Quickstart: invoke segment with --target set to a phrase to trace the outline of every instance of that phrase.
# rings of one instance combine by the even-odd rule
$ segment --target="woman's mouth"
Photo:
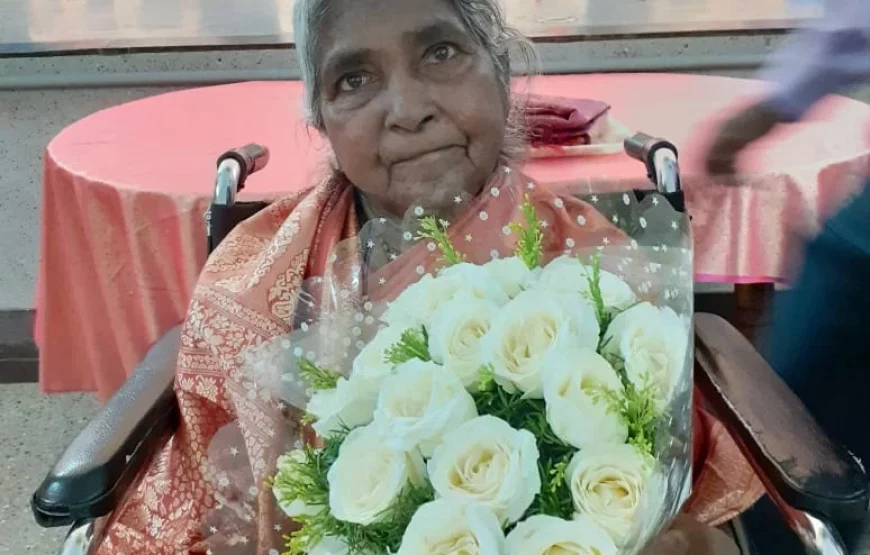
[[[394,167],[401,166],[434,165],[438,165],[455,161],[458,156],[464,153],[464,148],[452,145],[412,155],[401,160],[393,164]]]

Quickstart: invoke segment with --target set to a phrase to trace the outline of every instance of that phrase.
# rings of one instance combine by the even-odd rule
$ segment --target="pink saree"
[[[218,504],[231,504],[211,476],[209,447],[216,434],[235,421],[246,455],[244,470],[254,479],[249,485],[257,506],[244,540],[237,553],[272,554],[290,528],[286,517],[279,513],[270,488],[262,486],[274,469],[278,434],[290,442],[304,434],[294,416],[278,400],[253,392],[241,375],[242,352],[289,332],[303,280],[325,273],[331,251],[340,241],[354,236],[359,228],[352,187],[344,182],[330,180],[313,189],[287,196],[238,226],[210,258],[201,275],[185,321],[175,384],[181,415],[181,427],[166,444],[110,524],[99,554],[168,554],[209,553],[208,537],[225,533],[213,510]],[[764,490],[722,426],[706,414],[696,414],[696,488],[687,510],[703,522],[715,524],[735,516],[756,500]],[[573,197],[558,197],[541,185],[527,189],[528,179],[506,168],[495,179],[509,180],[529,193],[541,217],[551,224],[546,239],[563,245],[566,235],[577,230],[573,222],[585,220],[583,240],[599,245],[604,236],[618,242],[622,233],[594,208]],[[457,237],[483,231],[497,222],[512,221],[518,208],[510,195],[488,195],[489,188],[474,201],[474,208],[449,227]],[[432,254],[423,249],[412,248],[391,265],[391,286],[400,287],[415,280],[418,266],[433,267]],[[489,224],[477,216],[485,210]],[[384,299],[396,292],[382,291]]]

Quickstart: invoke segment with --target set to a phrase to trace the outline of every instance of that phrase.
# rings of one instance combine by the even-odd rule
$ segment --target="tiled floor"
[[[38,554],[45,555],[56,553],[64,534],[65,530],[42,530],[33,522],[29,504],[31,494],[41,481],[55,459],[96,410],[98,405],[92,395],[74,394],[47,397],[40,394],[35,384],[17,384],[13,385],[0,385],[0,555]]]

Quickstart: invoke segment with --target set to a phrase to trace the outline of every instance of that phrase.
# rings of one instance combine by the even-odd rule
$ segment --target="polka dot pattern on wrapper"
[[[687,221],[652,211],[652,206],[667,205],[652,193],[640,201],[632,194],[599,190],[595,195],[591,189],[578,194],[578,198],[590,202],[586,206],[568,196],[548,198],[543,190],[534,194],[539,209],[538,217],[547,250],[544,260],[548,261],[562,254],[578,258],[585,263],[597,253],[601,253],[602,268],[624,279],[630,275],[630,285],[640,299],[677,307],[691,302],[691,276],[687,271],[669,266],[667,261],[680,256],[678,237],[688,229]],[[380,320],[388,302],[398,294],[400,280],[413,282],[430,271],[433,277],[446,265],[434,239],[417,237],[418,219],[426,215],[440,217],[439,213],[415,205],[404,220],[374,226],[370,240],[361,233],[355,247],[365,258],[373,260],[371,268],[362,268],[358,275],[364,287],[355,289],[327,281],[312,289],[314,302],[305,298],[299,298],[299,306],[307,307],[303,315],[294,315],[291,323],[296,329],[290,336],[275,343],[287,359],[295,361],[307,350],[312,359],[346,376],[356,356],[385,324]],[[511,195],[535,188],[535,183],[500,177],[484,190],[483,197],[464,222],[450,235],[458,251],[471,263],[484,264],[490,259],[513,256],[517,237],[512,222],[523,226],[522,214],[515,210],[511,221],[503,221],[504,211],[489,207],[511,201]],[[353,260],[346,249],[327,258],[336,268],[335,275],[347,275]],[[295,368],[283,383],[284,388],[303,392],[311,385],[299,378],[295,364],[287,364]],[[322,303],[346,312],[337,316],[334,325],[326,322],[319,308]],[[451,215],[462,214],[462,210],[453,207],[468,199],[450,193],[446,198]],[[244,393],[251,399],[259,399],[264,389],[246,386]],[[388,267],[388,259],[399,259],[398,274]],[[606,230],[607,225],[617,223],[622,230]],[[413,248],[416,255],[403,258],[403,254]],[[321,352],[327,344],[331,348],[329,353]]]

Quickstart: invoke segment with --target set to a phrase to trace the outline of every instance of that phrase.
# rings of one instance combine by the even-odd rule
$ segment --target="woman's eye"
[[[360,89],[370,82],[370,78],[367,74],[361,73],[354,73],[342,77],[338,87],[341,92],[354,92]]]
[[[430,48],[426,55],[427,60],[435,63],[439,63],[447,61],[454,57],[459,52],[455,46],[448,44],[440,44]]]

